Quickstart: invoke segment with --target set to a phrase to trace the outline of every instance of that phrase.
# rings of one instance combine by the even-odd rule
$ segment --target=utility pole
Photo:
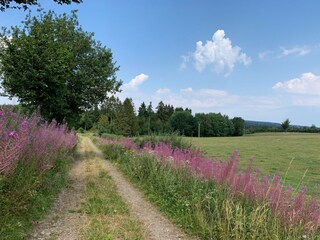
[[[200,137],[200,125],[202,124],[198,123],[198,137]]]

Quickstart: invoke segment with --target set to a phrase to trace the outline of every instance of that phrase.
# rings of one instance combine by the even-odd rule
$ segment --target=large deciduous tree
[[[244,134],[245,122],[241,117],[234,117],[232,120],[234,127],[234,136],[242,136]]]
[[[78,22],[75,10],[70,14],[56,15],[52,10],[47,13],[43,12],[38,16],[27,15],[22,27],[18,26],[13,27],[9,30],[5,29],[0,36],[3,46],[0,50],[0,71],[2,75],[2,85],[9,97],[17,97],[20,103],[31,110],[39,108],[46,120],[56,119],[59,123],[66,119],[70,126],[74,125],[80,113],[87,109],[93,108],[105,100],[108,92],[114,93],[118,91],[121,84],[116,78],[116,72],[120,68],[115,65],[111,51],[93,39],[93,33],[84,32]]]
[[[0,0],[0,9],[1,11],[5,11],[5,9],[12,8],[18,8],[18,9],[22,8],[26,10],[30,5],[38,5],[38,0]],[[59,4],[71,4],[72,2],[76,3],[80,3],[83,1],[81,0],[52,0],[55,2]]]
[[[174,112],[170,118],[170,121],[173,131],[177,131],[181,134],[187,136],[194,136],[196,132],[196,123],[195,119],[191,113],[189,112],[191,111],[176,111],[175,114]]]

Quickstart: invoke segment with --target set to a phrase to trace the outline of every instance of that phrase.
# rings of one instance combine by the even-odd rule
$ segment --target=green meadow
[[[253,165],[259,168],[263,174],[279,172],[282,178],[285,178],[285,185],[292,185],[295,189],[305,185],[309,191],[314,192],[314,187],[320,184],[320,134],[288,133],[261,133],[257,134],[247,135],[240,137],[187,138],[193,145],[202,149],[209,158],[216,158],[225,161],[232,152],[237,149],[241,159],[240,166],[245,167],[249,162],[249,158],[254,157]]]

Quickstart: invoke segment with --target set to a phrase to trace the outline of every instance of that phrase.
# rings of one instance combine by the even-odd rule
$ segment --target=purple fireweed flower
[[[18,137],[18,133],[15,131],[11,131],[9,134],[10,137],[14,138],[14,139]]]
[[[0,173],[6,176],[12,173],[16,165],[17,161],[23,160],[34,159],[37,163],[37,167],[40,172],[54,166],[56,159],[65,155],[74,147],[77,141],[76,135],[72,132],[68,132],[65,124],[57,126],[56,122],[54,121],[50,124],[46,123],[40,116],[35,113],[29,118],[24,117],[20,112],[14,112],[12,108],[8,108],[0,112]]]

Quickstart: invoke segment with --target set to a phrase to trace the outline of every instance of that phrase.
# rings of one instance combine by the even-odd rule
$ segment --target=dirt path
[[[49,240],[53,239],[60,240],[74,240],[78,239],[79,232],[83,223],[84,219],[80,212],[81,203],[83,200],[83,195],[85,188],[87,174],[85,160],[85,153],[87,150],[85,145],[81,142],[76,155],[76,160],[69,173],[69,178],[70,182],[67,188],[63,189],[56,200],[53,208],[45,220],[35,225],[35,228],[28,239],[33,240]]]
[[[29,239],[40,240],[48,239],[71,240],[79,238],[80,231],[83,226],[85,217],[81,215],[79,210],[83,199],[83,194],[85,187],[86,178],[90,172],[86,166],[86,158],[93,158],[100,163],[112,178],[118,189],[119,194],[129,206],[131,215],[141,223],[148,239],[161,240],[187,239],[186,235],[171,223],[158,211],[148,202],[142,196],[109,162],[105,160],[102,153],[92,142],[89,138],[83,137],[79,146],[78,155],[79,160],[73,166],[69,174],[71,182],[71,186],[63,191],[59,196],[52,211],[45,220],[36,226]]]

